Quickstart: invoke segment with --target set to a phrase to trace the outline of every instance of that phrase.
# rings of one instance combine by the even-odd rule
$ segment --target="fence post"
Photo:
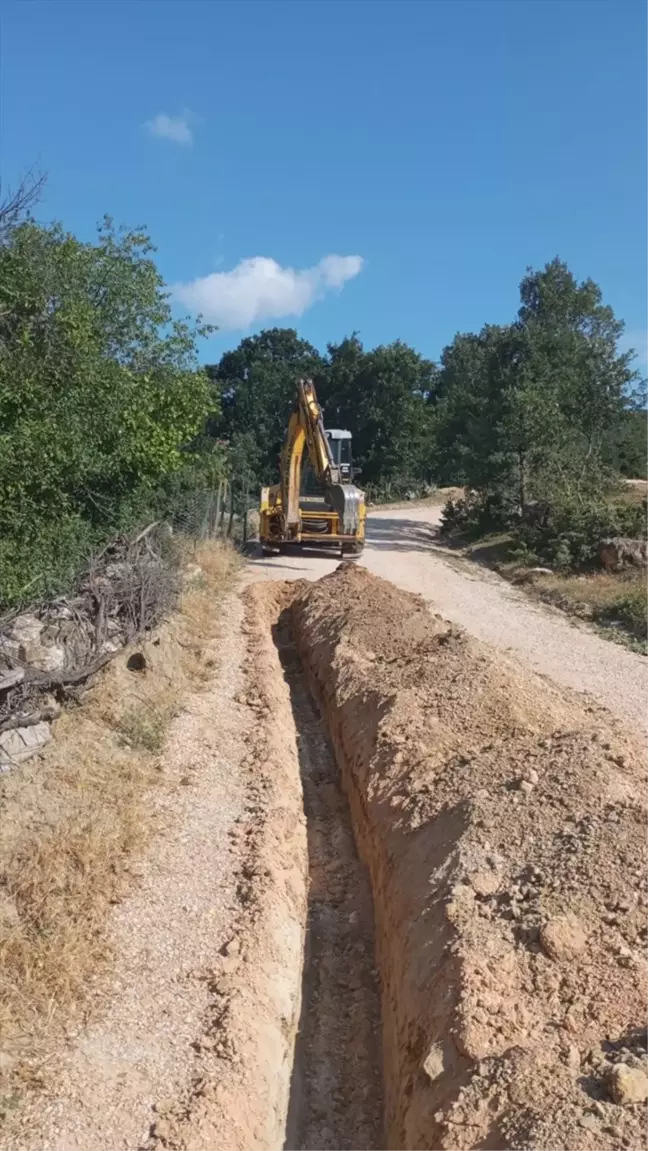
[[[232,534],[234,517],[234,484],[230,481],[229,490],[230,495],[229,504],[229,515],[227,531],[227,537],[230,538]]]
[[[224,536],[224,531],[225,511],[227,500],[229,483],[228,479],[224,479],[223,484],[222,501],[220,511],[220,519],[218,531],[220,536]]]
[[[223,481],[221,478],[218,485],[216,501],[216,507],[214,519],[211,528],[212,535],[218,536],[219,530],[221,507]]]
[[[245,494],[244,501],[243,526],[243,543],[245,544],[247,540],[248,513],[249,509],[249,479],[246,478]]]

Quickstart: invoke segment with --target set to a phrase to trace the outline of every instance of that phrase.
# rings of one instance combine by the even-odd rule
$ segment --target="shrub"
[[[441,531],[443,535],[460,535],[468,539],[476,539],[491,532],[500,531],[510,526],[514,514],[512,502],[500,493],[486,495],[476,492],[469,492],[466,497],[455,500],[449,499],[442,510]]]
[[[599,544],[604,538],[619,537],[639,538],[646,533],[646,503],[636,504],[608,503],[598,500],[590,503],[566,502],[552,507],[545,523],[541,525],[520,525],[517,532],[520,541],[542,560],[559,570],[597,566]]]

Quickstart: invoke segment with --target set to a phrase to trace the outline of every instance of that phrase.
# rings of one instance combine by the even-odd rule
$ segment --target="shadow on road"
[[[408,551],[429,551],[437,544],[438,529],[436,525],[414,520],[407,520],[400,518],[369,518],[367,520],[366,534],[368,543],[374,548],[385,550],[401,549]]]

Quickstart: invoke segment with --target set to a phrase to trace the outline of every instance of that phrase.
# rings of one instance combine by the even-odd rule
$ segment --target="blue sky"
[[[2,17],[2,106],[0,162],[4,186],[35,163],[49,174],[42,218],[57,218],[84,239],[105,212],[128,224],[146,224],[157,246],[160,268],[183,306],[201,306],[226,328],[202,349],[209,362],[251,331],[276,324],[292,326],[321,348],[355,329],[368,346],[401,337],[434,359],[455,333],[514,317],[518,283],[527,265],[540,266],[558,253],[579,277],[595,278],[646,359],[646,10],[643,0],[450,0],[384,0],[238,0],[234,3],[82,2],[4,3]]]

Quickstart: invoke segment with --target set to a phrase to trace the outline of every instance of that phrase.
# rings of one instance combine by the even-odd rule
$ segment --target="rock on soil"
[[[405,1148],[614,1148],[643,1146],[646,994],[646,808],[642,746],[620,732],[611,717],[513,664],[427,611],[426,603],[348,563],[331,576],[296,589],[292,622],[311,687],[326,716],[348,797],[359,847],[371,875],[375,911],[377,964],[381,979],[387,1146]]]
[[[616,1103],[625,1104],[644,1103],[648,1097],[648,1076],[645,1069],[630,1067],[626,1064],[618,1064],[612,1068],[608,1080],[611,1096]]]
[[[586,947],[587,935],[576,916],[572,915],[550,918],[540,929],[539,938],[542,949],[549,957],[558,961],[564,961],[574,959]]]
[[[51,729],[47,722],[42,721],[27,727],[13,729],[0,733],[0,771],[22,762],[37,754],[41,749],[52,737]]]

